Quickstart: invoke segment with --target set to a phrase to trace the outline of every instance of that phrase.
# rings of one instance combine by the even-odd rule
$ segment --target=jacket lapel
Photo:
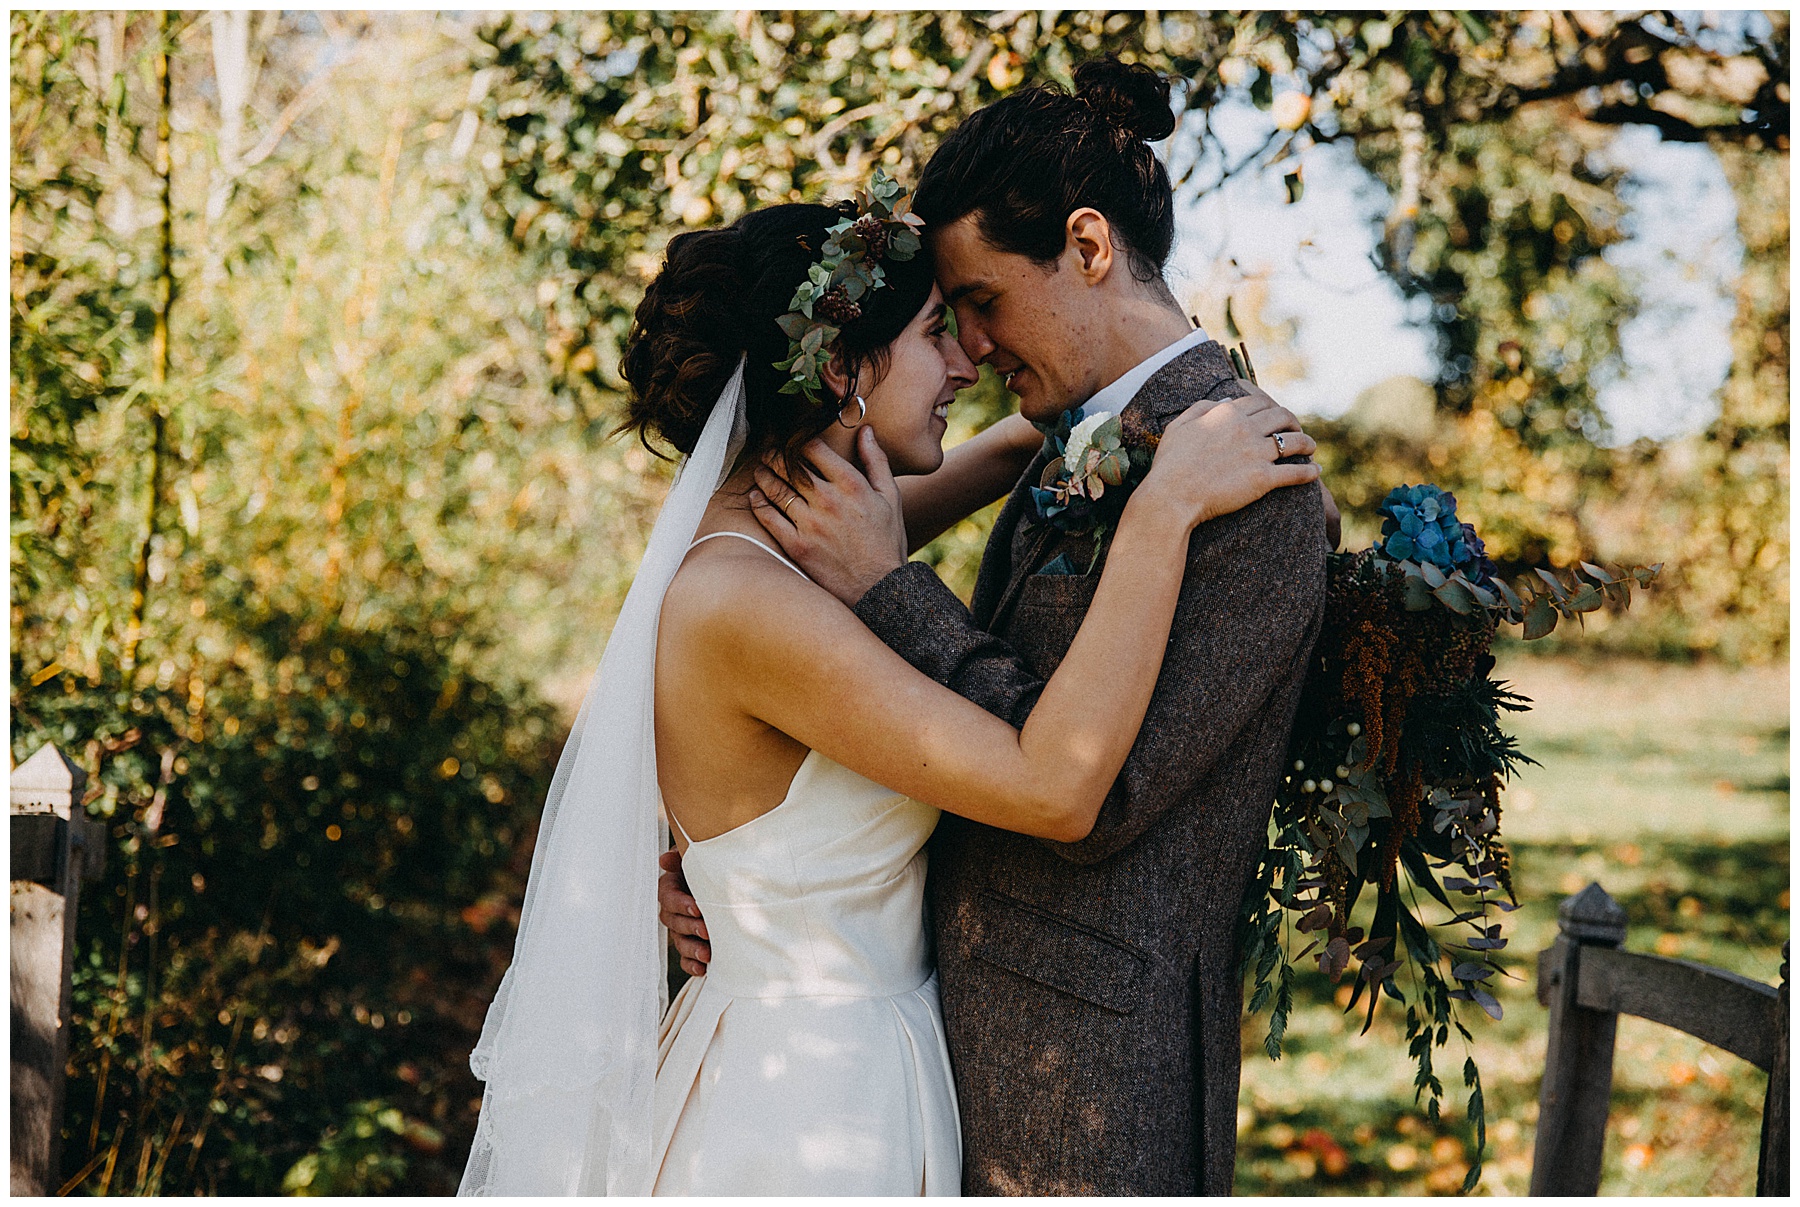
[[[977,625],[991,632],[1001,604],[1015,589],[1015,582],[1029,572],[1029,564],[1013,558],[1014,538],[1019,524],[1030,507],[1030,487],[1039,481],[1049,458],[1042,451],[1034,458],[1007,499],[995,522],[980,565],[971,601],[971,612]]]
[[[985,549],[970,607],[976,623],[987,632],[997,632],[1025,580],[1039,568],[1060,532],[1045,524],[1026,541],[1017,540],[1019,524],[1031,513],[1030,487],[1038,483],[1049,458],[1041,451],[1016,485],[997,518]],[[1159,433],[1168,422],[1198,401],[1242,395],[1228,355],[1216,341],[1208,341],[1177,357],[1147,380],[1124,410],[1135,413],[1146,430]]]

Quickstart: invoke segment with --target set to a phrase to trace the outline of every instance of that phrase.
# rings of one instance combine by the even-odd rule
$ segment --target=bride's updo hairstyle
[[[1147,144],[1167,138],[1175,130],[1168,82],[1154,70],[1108,57],[1083,63],[1074,70],[1075,93],[1054,85],[1036,85],[1011,94],[975,112],[944,139],[923,171],[914,199],[914,209],[934,231],[973,213],[983,239],[995,248],[1049,265],[1065,250],[1067,216],[1087,206],[1105,215],[1136,280],[1146,283],[1159,280],[1174,240],[1173,194],[1166,169]]]
[[[779,392],[790,376],[774,364],[789,357],[790,339],[777,324],[813,265],[820,262],[829,227],[856,213],[853,203],[838,205],[783,204],[752,211],[728,227],[677,234],[668,244],[664,264],[636,311],[620,370],[630,386],[629,410],[620,430],[636,433],[646,447],[662,456],[658,446],[689,454],[740,357],[746,356],[747,457],[775,448],[791,454],[838,419],[839,406],[827,396],[825,406],[814,406],[803,395]],[[861,297],[861,316],[843,324],[836,345],[852,384],[844,397],[866,392],[887,368],[886,349],[921,311],[934,284],[930,257],[916,254],[911,260],[881,259],[886,283]]]

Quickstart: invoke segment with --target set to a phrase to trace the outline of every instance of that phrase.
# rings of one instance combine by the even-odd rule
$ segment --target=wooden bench
[[[1765,1103],[1756,1192],[1760,1195],[1788,1195],[1788,981],[1786,944],[1778,988],[1701,964],[1622,950],[1626,932],[1625,910],[1596,883],[1560,904],[1558,940],[1538,957],[1538,999],[1551,1010],[1530,1194],[1594,1196],[1598,1191],[1611,1088],[1618,1015],[1629,1014],[1680,1030],[1752,1063],[1771,1075]]]

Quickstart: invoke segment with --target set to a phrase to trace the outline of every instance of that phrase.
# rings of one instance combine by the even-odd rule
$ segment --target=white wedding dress
[[[804,760],[779,807],[738,828],[689,847],[684,867],[706,917],[713,947],[712,970],[666,1004],[666,936],[657,921],[657,858],[669,843],[656,767],[654,668],[662,600],[689,550],[712,495],[725,483],[748,434],[742,356],[668,494],[546,797],[511,965],[496,993],[469,1064],[486,1088],[459,1194],[475,1196],[702,1194],[957,1194],[960,1188],[959,1123],[923,915],[924,849],[938,813],[813,754]]]
[[[652,1161],[658,1195],[957,1195],[960,1191],[960,1133],[953,1084],[924,921],[925,846],[939,812],[810,752],[778,807],[741,826],[687,846],[682,868],[709,930],[712,954],[707,975],[690,980],[671,1004],[661,1027],[655,1080]]]

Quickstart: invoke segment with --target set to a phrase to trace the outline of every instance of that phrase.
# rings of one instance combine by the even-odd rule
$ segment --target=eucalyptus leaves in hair
[[[837,205],[783,204],[749,212],[728,227],[680,233],[668,243],[663,265],[637,309],[620,370],[630,387],[624,430],[634,432],[651,450],[690,453],[717,396],[740,359],[745,359],[747,453],[797,448],[836,420],[837,407],[785,390],[791,379],[791,341],[780,321],[795,309],[797,293],[808,286],[833,229],[858,218],[853,202]],[[883,285],[856,298],[858,317],[819,341],[819,351],[837,354],[853,383],[884,371],[887,348],[921,311],[934,285],[929,257],[899,258],[890,253],[881,262]]]
[[[908,211],[908,200],[899,184],[877,168],[869,189],[857,193],[854,215],[829,228],[819,262],[812,266],[790,303],[791,310],[776,321],[790,339],[789,356],[774,366],[791,374],[781,392],[802,395],[816,405],[824,406],[822,376],[843,327],[862,318],[864,298],[887,283],[883,262],[909,262],[920,249],[921,219]]]

